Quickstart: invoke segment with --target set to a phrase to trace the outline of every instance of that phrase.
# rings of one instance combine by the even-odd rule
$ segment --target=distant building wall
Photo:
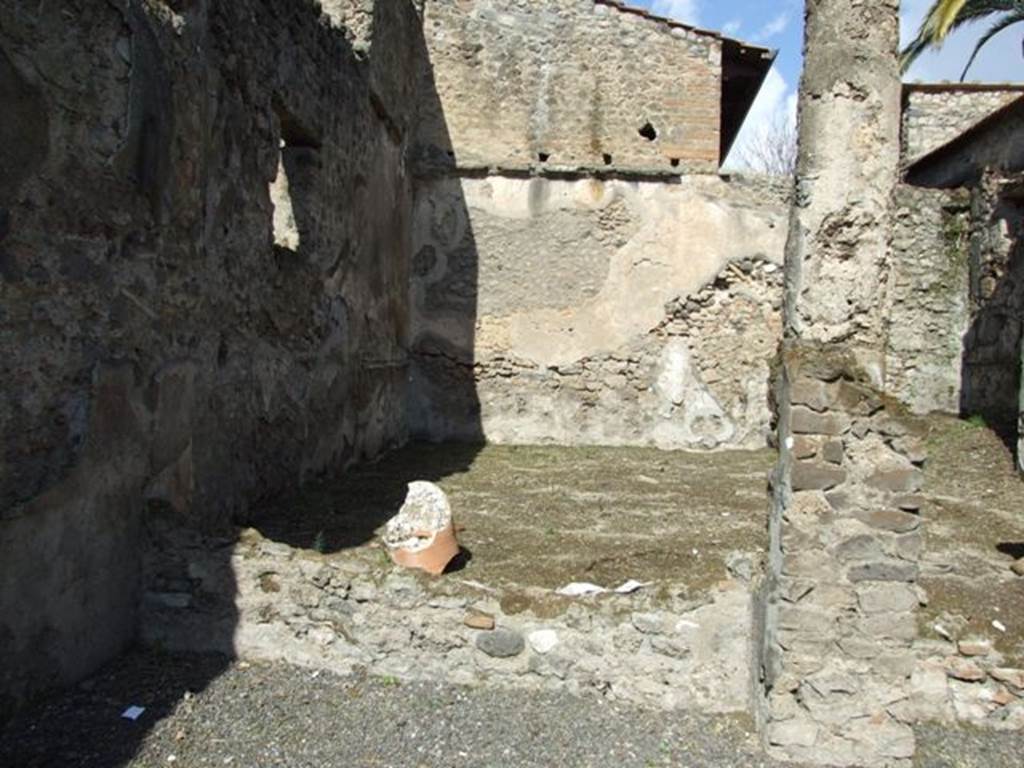
[[[909,84],[904,86],[904,98],[902,128],[903,164],[908,165],[951,141],[997,109],[1024,95],[1024,86],[1000,85],[983,86],[936,83],[932,84]]]
[[[923,189],[902,185],[897,188],[890,283],[891,299],[886,347],[885,389],[919,413],[935,411],[959,413],[961,399],[963,342],[970,320],[969,279],[970,241],[970,200],[967,192]]]
[[[1001,174],[989,172],[971,192],[972,197],[970,297],[970,327],[964,338],[964,369],[961,409],[966,414],[983,416],[990,425],[1009,435],[1016,429],[1019,413],[1019,393],[1021,385],[1020,349],[1024,333],[1024,198],[1008,193],[1007,179]]]
[[[919,186],[949,188],[960,186],[975,186],[981,181],[986,169],[1010,173],[1024,170],[1024,95],[989,116],[969,131],[909,167],[905,175],[907,182]]]
[[[441,113],[422,115],[419,163],[437,167],[524,169],[541,166],[551,169],[609,169],[663,173],[716,172],[720,150],[722,44],[718,36],[670,25],[593,0],[428,0],[425,7],[425,34]]]
[[[424,111],[414,163],[418,175],[413,238],[410,429],[428,439],[484,439],[500,442],[547,442],[703,448],[764,445],[768,432],[768,366],[780,332],[781,276],[788,184],[729,181],[717,177],[722,142],[723,41],[718,35],[652,17],[642,10],[600,0],[429,0],[425,5],[425,38],[431,66],[426,89],[437,91],[437,112]],[[745,112],[740,93],[728,108]]]

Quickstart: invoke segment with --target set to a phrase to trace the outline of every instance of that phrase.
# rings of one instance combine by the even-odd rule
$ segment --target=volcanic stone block
[[[892,560],[867,563],[853,567],[848,575],[849,580],[855,583],[867,581],[905,582],[911,582],[916,580],[919,574],[919,568],[916,564]]]
[[[867,525],[877,529],[898,533],[908,533],[920,527],[921,519],[917,515],[897,510],[874,510],[869,512],[856,512],[855,516]]]
[[[878,471],[867,479],[867,484],[871,487],[881,490],[897,493],[914,493],[920,490],[923,478],[922,473],[916,469],[909,468],[887,471]]]
[[[791,418],[791,429],[796,434],[814,434],[836,436],[843,434],[849,427],[849,421],[841,415],[832,413],[817,413],[804,406],[797,406],[792,409]]]
[[[793,491],[820,490],[829,490],[845,482],[848,474],[843,470],[832,466],[800,461],[793,466],[791,480]]]

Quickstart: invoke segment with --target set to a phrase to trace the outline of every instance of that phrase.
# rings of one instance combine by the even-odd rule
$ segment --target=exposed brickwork
[[[661,173],[712,172],[718,170],[721,99],[721,41],[717,36],[666,23],[591,0],[559,2],[472,0],[429,0],[425,10],[425,27],[434,84],[440,96],[440,113],[425,116],[419,155],[420,163],[440,167],[523,169],[532,167],[615,169]]]

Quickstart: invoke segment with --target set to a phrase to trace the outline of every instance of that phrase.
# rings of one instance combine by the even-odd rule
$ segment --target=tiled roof
[[[1024,91],[1024,82],[946,82],[910,82],[902,84],[905,92],[943,93],[948,92],[952,93],[959,92],[967,93],[976,92]]]
[[[700,35],[718,39],[733,39],[726,37],[719,32],[701,28],[666,17],[655,14],[644,8],[633,6],[619,0],[593,0],[596,5],[602,5],[612,7],[623,13],[636,15],[654,22],[665,24],[669,27],[683,29]],[[747,48],[768,51],[772,50],[761,46],[751,45],[741,41],[737,41]]]

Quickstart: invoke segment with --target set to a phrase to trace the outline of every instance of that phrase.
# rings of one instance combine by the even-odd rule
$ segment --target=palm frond
[[[967,4],[967,0],[938,0],[923,23],[922,28],[927,30],[932,40],[936,43],[943,41]]]
[[[1012,12],[995,22],[982,36],[978,41],[964,69],[960,79],[962,82],[966,77],[967,73],[974,62],[981,49],[996,35],[1005,29],[1017,23],[1024,22],[1024,8]]]
[[[901,67],[904,72],[928,48],[938,48],[950,33],[967,23],[1002,13],[1015,13],[1024,11],[1024,0],[936,0],[923,21],[915,38],[901,52]]]

